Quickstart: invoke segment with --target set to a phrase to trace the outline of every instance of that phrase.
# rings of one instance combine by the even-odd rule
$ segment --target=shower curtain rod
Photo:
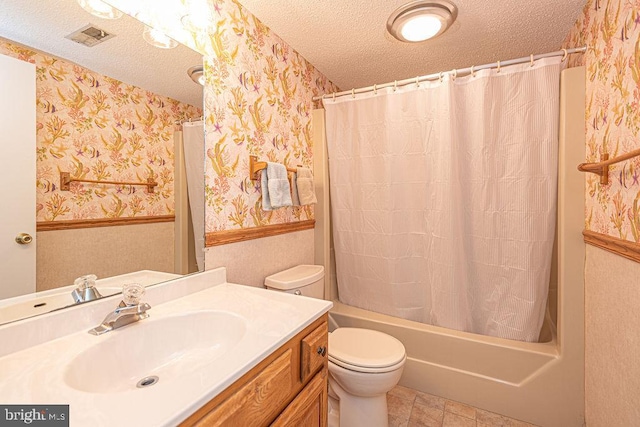
[[[513,65],[530,62],[533,63],[535,60],[550,57],[563,56],[563,62],[569,54],[582,53],[586,52],[587,46],[583,47],[564,49],[558,51],[534,55],[533,54],[528,57],[525,57],[476,66],[448,71],[407,79],[345,91],[331,93],[313,97],[312,100],[317,101],[325,99],[334,99],[337,97],[348,95],[355,97],[356,94],[371,92],[375,92],[379,89],[391,87],[395,88],[411,84],[416,84],[421,82],[442,79],[445,73],[451,74],[453,78],[463,75],[472,74],[480,70],[497,68],[498,70],[503,66]]]

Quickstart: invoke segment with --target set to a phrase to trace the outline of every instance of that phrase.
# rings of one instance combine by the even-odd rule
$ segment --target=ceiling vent
[[[92,47],[105,41],[115,36],[114,34],[107,33],[106,31],[102,30],[91,24],[90,24],[64,37],[73,41],[88,47]]]

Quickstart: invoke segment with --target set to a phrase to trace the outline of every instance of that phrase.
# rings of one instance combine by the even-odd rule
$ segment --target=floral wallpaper
[[[599,162],[601,153],[609,153],[611,158],[640,147],[640,2],[628,0],[588,0],[580,17],[565,41],[565,46],[587,46],[589,50],[583,55],[572,55],[570,65],[585,65],[587,75],[586,100],[586,162]],[[640,156],[614,165],[610,168],[609,185],[600,185],[598,175],[587,174],[585,228],[591,231],[634,242],[640,242]]]
[[[170,215],[174,213],[173,163],[174,159],[173,131],[177,120],[201,116],[201,109],[161,96],[97,73],[62,59],[56,58],[0,38],[0,53],[36,64],[36,111],[37,188],[36,205],[38,222],[68,220]],[[144,186],[122,186],[73,183],[70,191],[59,191],[59,171],[71,172],[71,177],[102,180],[143,181],[152,177],[158,184],[153,194],[147,194]]]
[[[187,1],[176,0],[159,5],[150,0],[132,3],[125,0],[107,0],[108,3],[175,38],[204,55],[206,85],[204,91],[206,128],[206,206],[206,233],[300,221],[313,218],[313,206],[284,208],[272,211],[262,211],[259,181],[249,179],[249,155],[256,155],[260,161],[280,162],[292,167],[299,165],[311,168],[313,152],[311,117],[313,96],[339,90],[331,82],[247,10],[236,0],[207,0],[212,22],[207,32],[185,34],[180,18],[188,13]]]
[[[214,54],[205,57],[205,70],[206,84],[204,97],[206,124],[206,232],[261,226],[313,219],[313,206],[285,208],[269,211],[262,210],[259,182],[249,179],[249,155],[256,155],[260,161],[279,162],[291,167],[299,166],[312,167],[313,151],[311,114],[313,96],[338,90],[308,62],[234,0],[215,0],[216,31],[210,34]]]

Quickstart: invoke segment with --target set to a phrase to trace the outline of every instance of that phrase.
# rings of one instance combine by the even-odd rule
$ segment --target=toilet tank
[[[268,289],[282,291],[289,293],[311,297],[321,299],[324,297],[324,267],[320,265],[298,265],[298,266],[276,273],[265,278],[265,287]]]

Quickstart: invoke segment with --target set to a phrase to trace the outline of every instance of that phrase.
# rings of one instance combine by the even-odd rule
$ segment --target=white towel
[[[317,203],[317,199],[315,193],[314,187],[313,176],[311,170],[307,168],[299,167],[297,169],[297,178],[296,180],[298,196],[301,205],[306,205],[310,204]]]
[[[285,166],[279,163],[267,162],[267,166],[266,171],[262,170],[261,180],[262,200],[263,210],[272,210],[287,206],[292,206],[292,202],[290,192],[290,186],[287,177],[287,171]]]
[[[301,205],[298,194],[297,181],[297,173],[293,173],[292,175],[291,186],[291,194],[292,202],[293,206],[299,206]]]

